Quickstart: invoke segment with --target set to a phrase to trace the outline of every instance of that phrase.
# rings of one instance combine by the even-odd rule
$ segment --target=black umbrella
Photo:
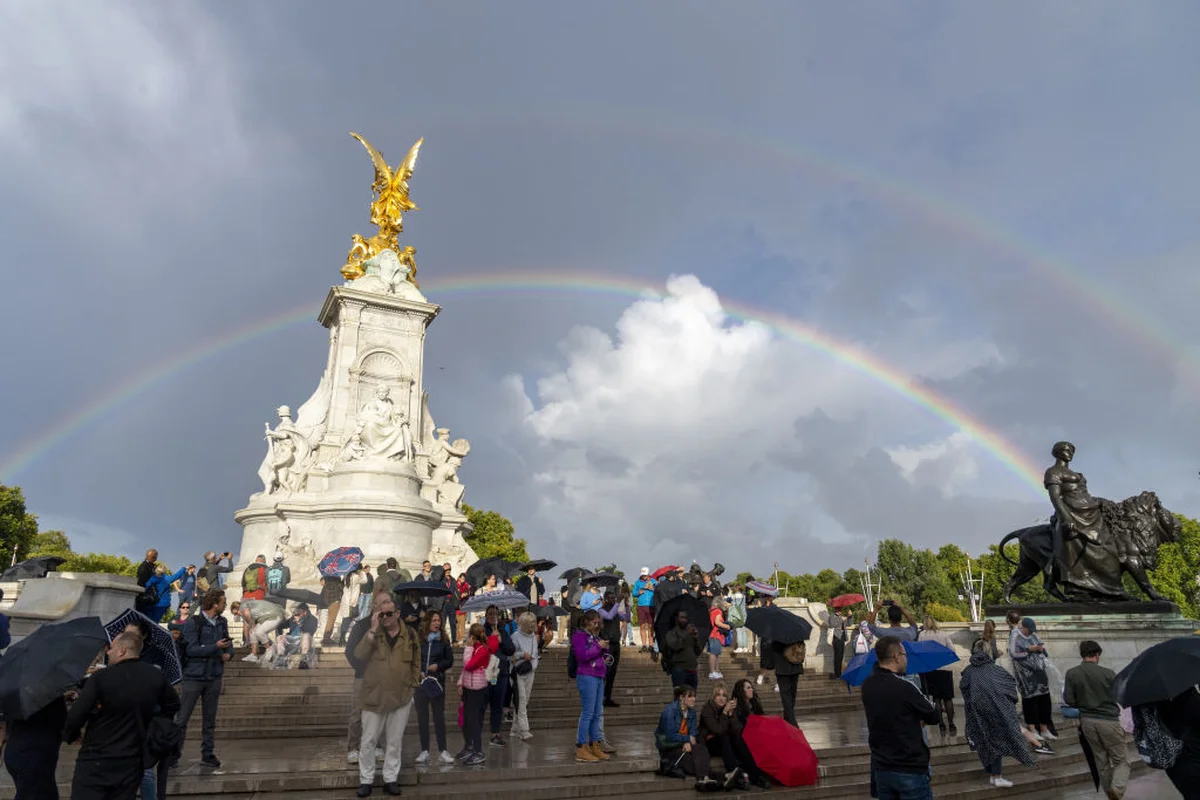
[[[520,569],[521,563],[507,561],[499,557],[491,557],[480,560],[469,566],[465,572],[468,582],[475,588],[482,586],[485,582],[488,575],[492,574],[496,575],[498,580],[503,580]]]
[[[1190,636],[1165,641],[1146,649],[1118,673],[1113,684],[1113,693],[1117,702],[1123,706],[1130,707],[1170,700],[1200,682],[1200,637]]]
[[[546,559],[534,559],[520,566],[520,571],[526,571],[531,568],[538,572],[551,570],[557,566],[556,562]]]
[[[593,584],[597,586],[616,586],[621,582],[622,577],[614,573],[608,572],[588,572],[580,577],[580,582],[585,586],[589,584]]]
[[[274,591],[266,600],[276,603],[276,599],[289,600],[296,602],[301,602],[315,608],[326,608],[327,604],[321,594],[312,591],[299,588],[288,587]],[[278,603],[278,604],[286,607],[286,603]]]
[[[753,607],[747,612],[746,627],[760,637],[785,645],[807,641],[812,631],[812,625],[807,621],[781,608],[775,606]]]
[[[54,571],[67,560],[61,556],[47,555],[45,556],[37,556],[23,561],[13,566],[0,575],[0,581],[15,581],[27,579],[35,579],[45,577],[47,573]]]
[[[429,580],[435,582],[442,582],[445,578],[445,571],[442,565],[436,565],[431,567]]]
[[[546,619],[558,616],[569,616],[571,612],[569,610],[557,605],[547,605],[538,607],[536,614],[537,618]]]
[[[658,610],[654,625],[655,636],[661,653],[665,653],[665,636],[675,625],[675,619],[678,612],[684,610],[687,614],[689,623],[696,626],[701,644],[706,644],[711,630],[711,624],[707,605],[700,598],[690,595],[680,595],[665,602]]]
[[[26,720],[79,682],[109,640],[99,617],[82,617],[59,623],[44,624],[27,637],[8,648],[0,663],[0,709],[8,719]]]
[[[574,567],[566,570],[558,576],[561,579],[568,580],[577,579],[590,571],[583,567]]]
[[[423,580],[423,579],[395,585],[392,589],[393,593],[400,595],[404,595],[410,592],[414,592],[421,597],[427,597],[448,596],[452,593],[450,589],[442,585],[428,581]]]
[[[133,625],[139,628],[144,639],[144,644],[140,660],[159,667],[171,685],[178,683],[182,680],[182,667],[174,639],[170,632],[155,623],[148,617],[133,609],[128,609],[103,627],[110,639],[114,638],[129,626]]]

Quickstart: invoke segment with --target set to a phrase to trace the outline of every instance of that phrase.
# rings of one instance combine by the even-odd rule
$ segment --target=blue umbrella
[[[361,549],[357,547],[340,547],[326,554],[318,564],[320,574],[327,577],[341,577],[350,573],[363,561],[364,555]]]
[[[952,650],[937,642],[929,641],[905,641],[901,642],[908,654],[906,674],[913,675],[934,671],[960,660]],[[865,654],[856,655],[850,662],[840,677],[850,686],[860,686],[872,672],[877,662],[876,654],[873,650]]]

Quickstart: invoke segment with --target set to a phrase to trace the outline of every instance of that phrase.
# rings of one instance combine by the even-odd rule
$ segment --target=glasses
[[[190,605],[186,604],[184,604],[180,606],[180,610],[188,610],[190,609]]]
[[[385,619],[393,617],[396,613],[392,611],[388,611],[386,612],[381,612],[379,616],[381,619]]]

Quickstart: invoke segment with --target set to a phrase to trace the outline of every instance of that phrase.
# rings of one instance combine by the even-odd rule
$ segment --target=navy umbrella
[[[1114,699],[1124,707],[1131,707],[1170,700],[1200,682],[1200,639],[1192,635],[1165,641],[1148,648],[1141,653],[1116,675],[1112,688]]]
[[[81,617],[64,622],[44,624],[30,635],[8,648],[0,663],[0,709],[8,719],[24,720],[36,713],[69,689],[78,684],[97,657],[110,642],[99,617]]]
[[[171,685],[178,683],[182,680],[182,668],[174,639],[170,632],[134,609],[128,609],[103,627],[110,640],[131,625],[139,627],[144,639],[144,644],[140,660],[151,664],[160,668]]]

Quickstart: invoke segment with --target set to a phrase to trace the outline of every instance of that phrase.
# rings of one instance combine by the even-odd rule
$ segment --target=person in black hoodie
[[[421,652],[422,682],[415,691],[415,702],[421,751],[415,760],[418,765],[427,764],[429,760],[429,718],[432,710],[435,733],[441,762],[447,766],[455,763],[454,755],[447,751],[444,706],[444,695],[446,675],[454,664],[453,650],[447,635],[444,619],[439,611],[429,611],[421,623],[418,633]],[[427,690],[424,686],[435,681],[438,685]]]
[[[485,611],[485,636],[499,635],[500,643],[497,655],[500,663],[497,681],[488,687],[489,697],[491,737],[489,741],[491,746],[504,747],[506,743],[500,733],[504,713],[504,708],[508,693],[510,680],[509,671],[511,657],[515,652],[515,647],[508,632],[500,622],[499,607],[490,604]]]
[[[93,675],[85,683],[78,698],[67,713],[62,738],[67,743],[77,742],[85,727],[82,746],[77,757],[72,787],[72,800],[90,800],[102,798],[132,798],[143,781],[148,726],[156,714],[173,715],[181,708],[179,698],[159,668],[139,660],[143,644],[141,636],[133,631],[126,631],[114,638],[108,649],[109,666]]]
[[[15,784],[14,800],[58,800],[59,796],[55,774],[67,711],[66,700],[61,695],[47,705],[24,720],[8,720],[4,748],[4,763]],[[4,739],[4,734],[0,732],[0,739]]]

